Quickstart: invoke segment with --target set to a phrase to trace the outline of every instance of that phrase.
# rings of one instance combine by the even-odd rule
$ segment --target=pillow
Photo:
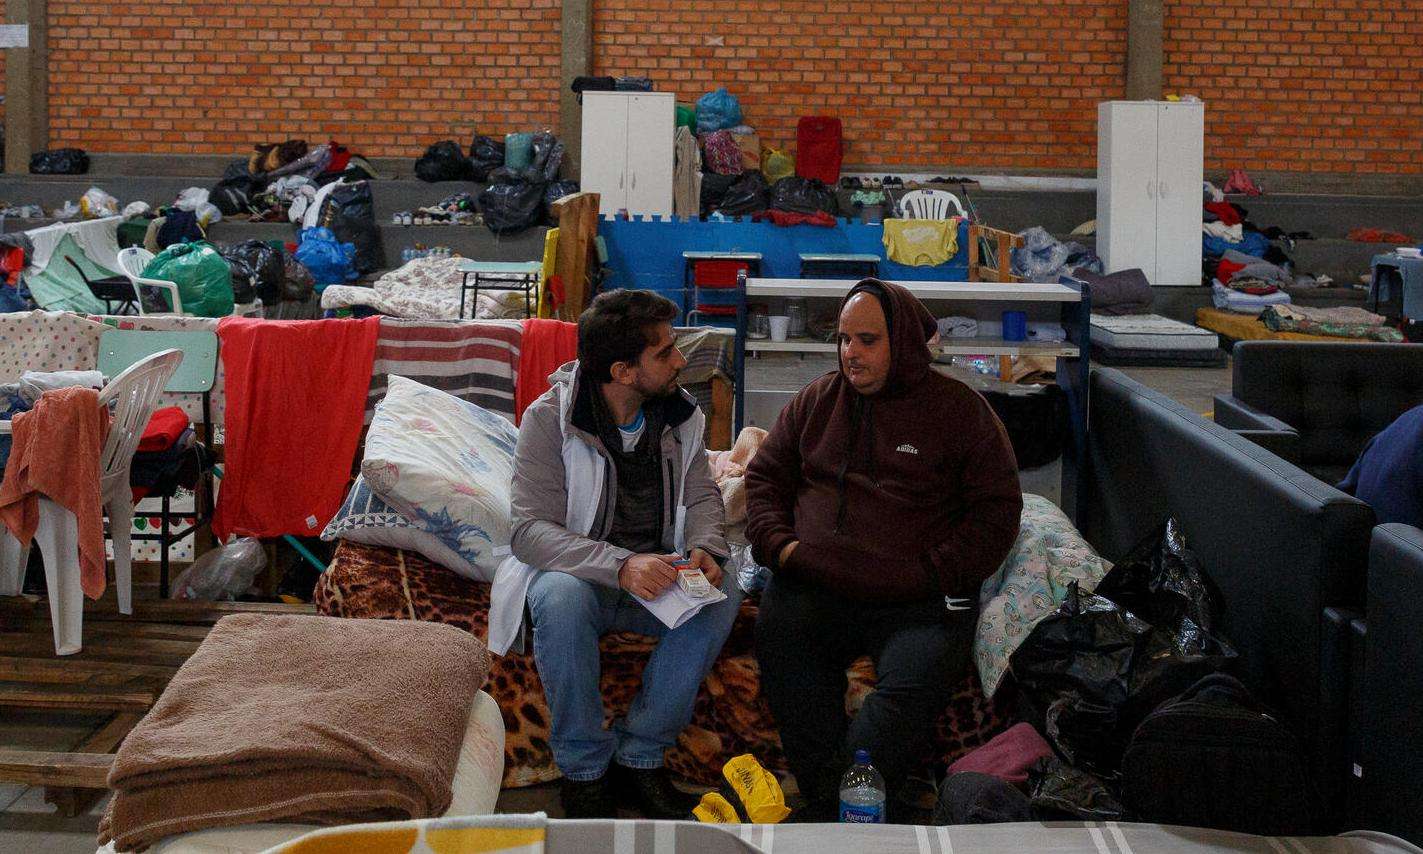
[[[321,539],[328,542],[338,539],[369,545],[382,546],[413,551],[466,577],[473,576],[475,571],[470,564],[436,537],[410,521],[373,492],[362,476],[358,476],[341,507],[322,532]]]
[[[1091,592],[1111,568],[1111,563],[1097,555],[1061,510],[1041,495],[1024,494],[1019,536],[998,571],[983,582],[980,591],[981,612],[975,638],[974,655],[985,695],[991,699],[1007,670],[1010,657],[1041,619],[1055,612],[1065,599],[1069,582],[1077,581],[1084,592]]]
[[[367,437],[361,474],[372,492],[409,521],[439,541],[463,560],[463,565],[450,568],[478,581],[491,581],[510,539],[511,493],[517,430],[507,419],[451,395],[403,377],[391,375],[385,399],[376,408]]]

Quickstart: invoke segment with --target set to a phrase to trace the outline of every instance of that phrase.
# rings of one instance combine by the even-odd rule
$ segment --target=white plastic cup
[[[785,315],[772,315],[769,318],[771,340],[775,342],[785,342],[788,337],[790,321],[790,317]]]

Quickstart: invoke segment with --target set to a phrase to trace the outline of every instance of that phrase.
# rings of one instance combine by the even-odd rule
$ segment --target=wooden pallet
[[[61,658],[54,655],[48,604],[43,598],[28,596],[0,598],[0,714],[13,709],[68,712],[95,716],[95,730],[71,751],[57,752],[0,749],[0,781],[45,787],[45,799],[67,817],[87,811],[106,789],[113,753],[159,697],[167,683],[203,640],[216,620],[233,613],[311,614],[312,606],[242,603],[213,603],[142,600],[134,601],[134,615],[119,615],[112,594],[97,602],[85,601],[82,652]]]

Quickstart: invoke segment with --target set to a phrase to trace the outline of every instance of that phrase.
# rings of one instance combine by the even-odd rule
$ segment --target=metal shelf
[[[997,355],[1059,357],[1075,358],[1082,354],[1078,345],[1067,342],[1007,341],[1001,338],[978,337],[972,338],[951,339],[932,349],[937,353],[959,355]],[[764,339],[748,339],[745,343],[745,351],[754,352],[835,353],[838,346],[833,343],[802,339],[793,339],[782,342],[777,342]]]

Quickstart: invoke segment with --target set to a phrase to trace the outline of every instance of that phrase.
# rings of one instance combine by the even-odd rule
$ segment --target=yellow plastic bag
[[[694,817],[705,823],[742,823],[773,824],[781,822],[791,813],[785,805],[784,793],[774,775],[764,769],[752,755],[744,754],[730,760],[723,768],[724,783],[718,792],[707,793],[693,811]]]
[[[783,151],[767,147],[762,151],[761,164],[761,169],[768,182],[773,184],[780,179],[794,175],[794,161],[792,157]]]

